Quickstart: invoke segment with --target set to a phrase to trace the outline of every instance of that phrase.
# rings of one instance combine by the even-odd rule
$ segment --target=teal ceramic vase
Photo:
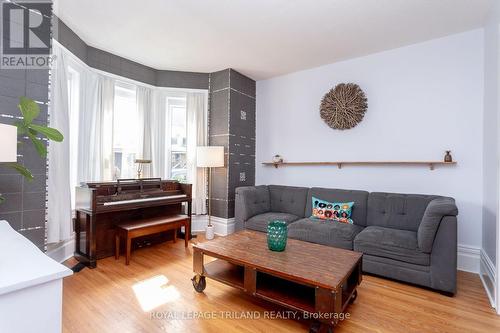
[[[268,248],[273,251],[276,251],[280,252],[285,250],[287,241],[287,232],[288,234],[287,224],[285,221],[277,220],[273,220],[268,224],[267,231],[267,236]]]

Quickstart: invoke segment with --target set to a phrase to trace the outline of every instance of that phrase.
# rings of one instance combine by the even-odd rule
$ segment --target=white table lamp
[[[17,127],[10,125],[0,124],[0,163],[7,162],[17,162]]]
[[[206,239],[214,239],[214,232],[213,227],[211,223],[211,204],[210,200],[211,186],[211,172],[212,168],[217,167],[224,167],[224,146],[198,146],[197,149],[196,159],[197,161],[197,167],[209,168],[208,193],[208,223],[206,231]]]

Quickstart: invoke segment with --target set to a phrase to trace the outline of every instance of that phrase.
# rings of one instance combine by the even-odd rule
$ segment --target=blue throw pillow
[[[337,221],[343,223],[353,224],[353,220],[351,218],[352,213],[352,209],[354,202],[341,203],[339,202],[330,202],[316,198],[317,197],[312,197],[312,218],[324,220],[328,220]]]

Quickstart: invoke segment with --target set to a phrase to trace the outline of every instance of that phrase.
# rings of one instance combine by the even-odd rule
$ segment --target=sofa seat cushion
[[[413,231],[373,226],[369,226],[357,235],[354,241],[354,250],[370,255],[397,260],[418,265],[430,265],[430,255],[419,250],[417,244],[417,233]]]
[[[245,226],[248,229],[264,232],[267,232],[267,226],[270,221],[275,220],[281,220],[290,223],[299,219],[299,217],[295,215],[286,213],[272,212],[267,213],[259,214],[252,217],[246,221]]]
[[[315,219],[305,218],[294,222],[288,226],[288,236],[291,238],[310,242],[329,246],[353,250],[353,241],[356,235],[363,230],[363,227],[353,224],[349,224],[332,221],[323,221]]]

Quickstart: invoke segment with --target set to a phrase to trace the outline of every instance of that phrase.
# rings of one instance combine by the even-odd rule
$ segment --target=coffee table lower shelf
[[[310,314],[323,314],[328,313],[328,320],[323,319],[318,321],[322,324],[315,329],[311,328],[311,332],[322,331],[332,331],[334,326],[338,323],[340,315],[357,296],[356,286],[361,282],[361,262],[346,279],[339,291],[319,287],[312,284],[301,283],[265,272],[258,268],[236,262],[232,262],[229,258],[219,259],[204,263],[204,254],[202,250],[195,248],[193,256],[193,267],[196,274],[192,279],[194,288],[201,293],[206,287],[206,277],[239,289],[255,297],[274,303],[292,310]],[[211,257],[215,255],[204,253]],[[316,318],[314,315],[309,318]]]

